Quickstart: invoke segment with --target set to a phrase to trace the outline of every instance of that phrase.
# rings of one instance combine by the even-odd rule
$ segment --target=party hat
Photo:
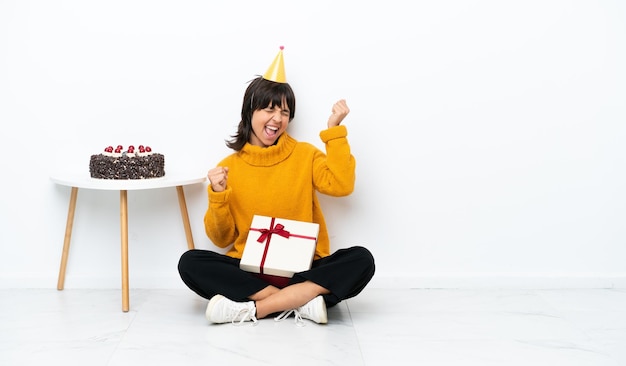
[[[272,81],[279,83],[286,83],[286,77],[284,68],[283,51],[284,47],[280,45],[280,50],[272,63],[266,72],[263,76],[264,79]]]

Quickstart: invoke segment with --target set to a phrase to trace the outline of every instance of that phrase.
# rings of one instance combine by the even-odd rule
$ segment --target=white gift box
[[[310,269],[314,255],[319,231],[319,224],[264,216],[254,215],[240,264],[240,269],[250,272],[290,278],[295,273]]]

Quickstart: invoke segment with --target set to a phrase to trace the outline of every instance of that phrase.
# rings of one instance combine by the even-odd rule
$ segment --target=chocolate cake
[[[119,144],[115,150],[110,146],[106,148],[103,153],[91,155],[89,167],[91,177],[99,179],[115,179],[119,180],[138,179],[146,179],[162,177],[165,175],[164,164],[164,155],[159,153],[154,153],[149,146],[139,145],[137,153],[132,145],[128,147],[127,151],[122,151],[123,147]]]

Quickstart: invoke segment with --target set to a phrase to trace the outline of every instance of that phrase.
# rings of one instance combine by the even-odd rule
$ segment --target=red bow
[[[269,229],[260,229],[258,230],[262,233],[261,234],[257,240],[259,243],[263,243],[271,234],[277,234],[286,238],[290,238],[290,234],[289,231],[284,230],[284,225],[280,224],[276,224],[276,226],[272,227]]]

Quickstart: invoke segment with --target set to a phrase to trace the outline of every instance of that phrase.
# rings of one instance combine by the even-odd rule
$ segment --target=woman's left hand
[[[332,113],[328,120],[328,128],[339,126],[343,120],[348,114],[350,111],[346,102],[345,99],[341,99],[334,104],[332,108]]]

